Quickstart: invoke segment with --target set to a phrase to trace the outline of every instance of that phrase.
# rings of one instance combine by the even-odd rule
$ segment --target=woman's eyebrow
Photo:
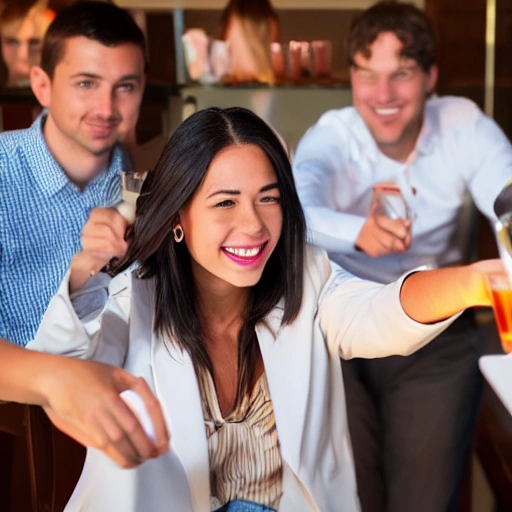
[[[260,189],[260,192],[263,192],[277,188],[279,188],[278,183],[276,182],[265,186]]]
[[[230,195],[240,195],[241,192],[238,190],[226,190],[222,189],[224,190],[219,190],[207,196],[207,200],[208,199],[214,196],[223,194]]]
[[[239,195],[242,193],[238,190],[221,189],[221,190],[216,191],[209,195],[207,198],[208,199],[214,196],[219,195]],[[263,192],[277,188],[278,188],[278,183],[276,182],[263,186],[259,191],[260,193]]]

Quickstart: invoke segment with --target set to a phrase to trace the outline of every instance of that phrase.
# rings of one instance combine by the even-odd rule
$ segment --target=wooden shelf
[[[129,9],[160,10],[187,9],[206,9],[221,10],[227,5],[227,0],[117,0],[116,4],[122,7]],[[345,9],[362,10],[374,4],[376,0],[272,0],[273,7],[277,9],[283,9],[340,10]],[[425,5],[425,0],[411,0],[409,1],[422,9]]]

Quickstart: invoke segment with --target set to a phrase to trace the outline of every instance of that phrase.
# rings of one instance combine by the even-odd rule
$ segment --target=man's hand
[[[83,229],[81,239],[82,251],[74,256],[71,263],[70,293],[79,290],[87,281],[90,277],[98,272],[113,258],[121,258],[126,254],[127,244],[125,240],[125,233],[129,223],[116,210],[109,208],[97,208],[92,210],[88,220]]]
[[[384,215],[370,213],[367,218],[356,240],[355,247],[372,257],[378,257],[387,255],[393,253],[398,253],[406,251],[409,247],[411,243],[411,223],[409,219],[391,219]]]
[[[46,400],[43,408],[55,426],[82,444],[99,449],[123,467],[129,468],[134,467],[149,458],[159,456],[169,449],[169,436],[160,405],[144,380],[136,377],[122,369],[101,363],[54,356],[49,368],[40,376],[40,389]],[[137,418],[119,394],[126,389],[131,389],[140,395],[145,404],[155,429],[155,444],[148,438]]]

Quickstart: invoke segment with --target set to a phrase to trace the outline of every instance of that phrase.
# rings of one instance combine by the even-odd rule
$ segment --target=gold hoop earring
[[[179,223],[173,230],[174,238],[176,243],[180,243],[183,239],[184,237],[184,233],[181,225]]]

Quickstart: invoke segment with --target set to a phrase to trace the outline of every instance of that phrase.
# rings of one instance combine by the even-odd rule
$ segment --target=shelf
[[[129,9],[160,10],[187,9],[203,9],[222,10],[227,4],[227,0],[117,0],[116,5]],[[341,10],[345,9],[362,10],[374,4],[376,0],[272,0],[273,7],[277,9],[334,10]],[[411,0],[409,1],[422,9],[425,5],[425,0]]]

